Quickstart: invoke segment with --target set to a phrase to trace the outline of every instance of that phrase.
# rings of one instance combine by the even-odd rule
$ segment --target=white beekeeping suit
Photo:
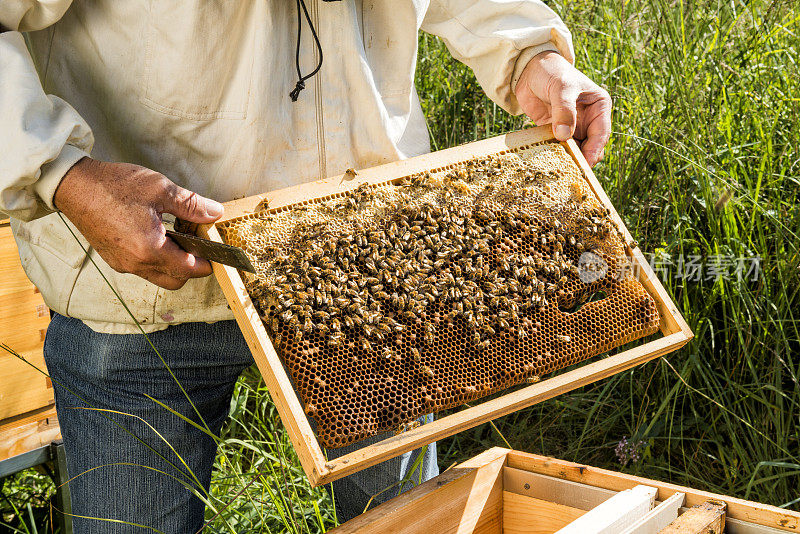
[[[539,0],[347,0],[331,3],[306,1],[324,53],[324,64],[293,103],[288,96],[297,81],[295,62],[297,15],[295,2],[264,0],[0,0],[0,23],[7,31],[0,35],[0,210],[14,218],[14,230],[24,267],[53,311],[80,319],[98,332],[133,333],[132,321],[59,217],[54,214],[53,195],[63,175],[85,154],[101,160],[137,163],[162,173],[181,186],[221,202],[229,200],[427,152],[429,148],[426,125],[413,84],[419,29],[441,36],[455,57],[470,66],[489,97],[508,112],[522,113],[512,89],[527,61],[542,50],[555,50],[571,61],[573,57],[569,32],[558,17]],[[229,320],[232,316],[213,278],[192,279],[179,291],[167,291],[133,275],[116,273],[90,248],[91,254],[147,331],[158,330],[176,322]],[[300,66],[303,73],[314,70],[319,55],[306,26],[302,41]]]

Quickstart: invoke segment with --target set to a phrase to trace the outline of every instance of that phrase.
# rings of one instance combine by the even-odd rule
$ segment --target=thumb
[[[559,140],[564,141],[574,136],[577,120],[577,114],[576,105],[579,94],[577,88],[567,84],[558,82],[553,85],[549,95],[548,94],[551,105],[552,124],[554,136]]]
[[[194,192],[190,191],[171,182],[167,188],[164,206],[164,211],[172,214],[179,218],[189,222],[200,223],[210,223],[220,218],[224,211],[223,205],[216,201],[204,197]]]

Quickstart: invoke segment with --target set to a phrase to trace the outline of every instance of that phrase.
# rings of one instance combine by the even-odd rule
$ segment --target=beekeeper
[[[575,136],[590,164],[600,159],[610,131],[610,95],[574,68],[570,34],[560,19],[539,0],[349,0],[326,2],[315,0],[1,0],[0,17],[0,211],[10,215],[23,266],[53,312],[45,343],[46,364],[55,384],[56,404],[67,456],[76,533],[139,531],[125,522],[169,533],[197,531],[203,524],[203,494],[208,488],[217,445],[214,440],[152,399],[218,434],[226,417],[235,381],[253,361],[206,261],[186,253],[165,235],[161,215],[168,213],[199,224],[213,221],[223,214],[222,202],[429,152],[428,132],[414,84],[418,29],[441,37],[454,57],[471,67],[487,96],[511,114],[526,113],[536,123],[552,123],[557,139]],[[368,498],[407,476],[418,450],[333,484],[338,515],[342,521],[362,512]],[[421,465],[423,479],[437,474],[435,446],[430,446]],[[374,503],[393,496],[387,490]]]

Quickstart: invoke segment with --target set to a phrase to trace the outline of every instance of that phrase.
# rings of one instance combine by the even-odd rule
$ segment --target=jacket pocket
[[[49,308],[65,316],[76,280],[87,257],[84,249],[88,250],[89,244],[71,223],[62,221],[56,213],[28,222],[12,219],[12,229],[23,267],[29,279],[39,290]]]
[[[249,97],[254,55],[253,0],[152,0],[146,36],[144,68],[144,92],[140,101],[152,109],[168,114],[193,120],[228,119],[243,119],[246,115]]]

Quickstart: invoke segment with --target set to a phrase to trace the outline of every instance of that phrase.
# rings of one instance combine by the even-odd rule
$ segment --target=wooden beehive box
[[[0,381],[0,421],[53,404],[54,400],[52,385],[47,377],[37,369],[46,370],[42,351],[44,338],[49,319],[49,311],[38,291],[27,278],[20,264],[16,247],[8,220],[0,221],[0,307],[0,340],[25,358],[31,365],[0,349],[0,368],[4,377]]]
[[[475,405],[328,462],[317,437],[253,302],[248,294],[241,274],[234,268],[213,264],[214,271],[269,389],[306,473],[313,485],[327,483],[413,449],[638,365],[681,347],[691,339],[692,333],[650,268],[641,251],[635,246],[623,249],[636,277],[657,308],[660,320],[658,337],[634,348],[607,357],[590,359],[580,366]],[[270,213],[319,199],[340,197],[362,185],[396,184],[405,177],[422,174],[431,169],[448,169],[459,163],[477,158],[493,157],[529,149],[541,143],[556,143],[548,126],[521,131],[410,159],[338,176],[227,203],[224,217],[215,223],[198,228],[199,235],[224,243],[221,233],[231,221],[238,221],[263,210],[266,203]],[[634,242],[574,141],[561,144],[582,188],[590,192],[620,231],[626,244]]]
[[[462,533],[553,534],[620,492],[643,484],[656,489],[656,505],[679,493],[686,494],[679,512],[683,515],[687,509],[708,501],[722,502],[726,504],[725,530],[726,534],[777,534],[781,532],[797,532],[800,528],[800,513],[766,505],[570,462],[502,448],[493,448],[443,473],[437,477],[328,532],[339,534],[354,533]],[[641,527],[632,529],[635,534],[662,531]],[[702,532],[698,530],[680,530],[674,532]]]

